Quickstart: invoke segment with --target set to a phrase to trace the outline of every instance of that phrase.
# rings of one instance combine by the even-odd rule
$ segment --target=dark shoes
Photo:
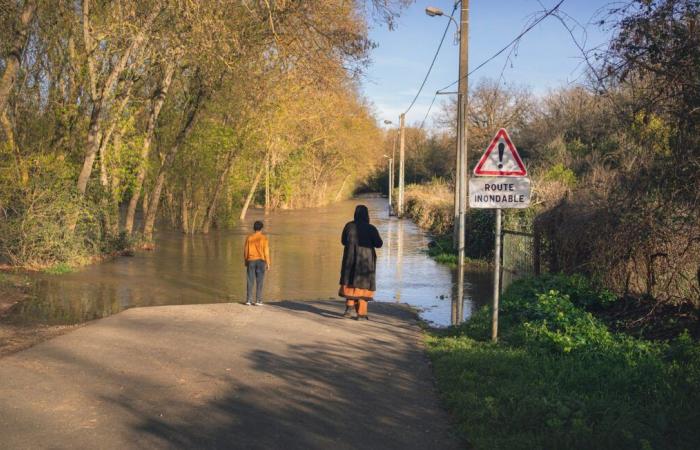
[[[354,317],[353,318],[352,313],[353,309],[349,307],[346,307],[344,314],[343,312],[343,317],[347,318],[351,318],[355,320],[359,320],[363,319],[365,320],[369,320],[369,319],[368,315],[358,315]]]

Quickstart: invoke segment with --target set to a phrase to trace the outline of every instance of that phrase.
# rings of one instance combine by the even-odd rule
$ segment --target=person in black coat
[[[341,266],[339,295],[346,298],[346,305],[345,316],[350,317],[353,306],[357,314],[357,319],[368,319],[367,310],[367,301],[372,301],[376,290],[376,253],[375,248],[381,248],[383,243],[376,228],[370,222],[368,208],[364,205],[358,205],[355,210],[354,220],[346,224],[342,233],[341,240],[344,250]]]

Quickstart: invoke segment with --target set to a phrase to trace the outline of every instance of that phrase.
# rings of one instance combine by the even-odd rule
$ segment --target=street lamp
[[[425,9],[425,11],[427,15],[432,17],[439,16],[444,16],[444,12],[439,8],[430,6]]]
[[[451,20],[455,25],[456,29],[455,40],[455,44],[457,43],[460,30],[460,26],[456,21],[453,16],[445,14],[441,9],[437,7],[430,6],[425,9],[425,12],[428,16],[433,17],[440,16],[444,16]]]

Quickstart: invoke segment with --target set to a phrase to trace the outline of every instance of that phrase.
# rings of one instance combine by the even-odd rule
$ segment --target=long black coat
[[[368,223],[357,223],[353,221],[346,224],[342,233],[341,241],[344,247],[341,269],[340,284],[375,291],[376,287],[376,255],[375,248],[381,248],[383,244],[376,227]]]

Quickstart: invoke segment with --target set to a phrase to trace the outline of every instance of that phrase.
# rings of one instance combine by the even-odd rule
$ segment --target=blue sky
[[[388,119],[398,124],[398,115],[407,108],[424,77],[448,19],[444,17],[429,17],[423,12],[427,6],[437,6],[447,14],[452,11],[453,0],[416,0],[400,17],[394,31],[387,30],[386,26],[374,25],[369,35],[379,46],[372,52],[372,62],[362,83],[364,95],[374,104],[377,117],[380,121]],[[584,65],[579,51],[565,28],[556,18],[548,17],[524,36],[503,73],[505,82],[529,87],[535,94],[545,93],[549,90],[583,81]],[[508,43],[528,25],[536,14],[555,5],[559,0],[488,0],[470,0],[469,61],[471,69],[488,58]],[[407,115],[407,123],[417,123],[422,120],[436,90],[458,79],[458,46],[454,44],[455,28],[452,24],[436,63],[421,96]],[[576,37],[581,41],[585,38],[587,49],[605,42],[609,36],[596,25],[590,24],[611,0],[565,0],[560,9],[586,27],[585,36],[582,29],[576,29]],[[504,68],[507,51],[470,77],[470,85],[485,77],[497,79]],[[446,97],[440,96],[429,116],[435,117]],[[454,19],[460,19],[458,10]]]

